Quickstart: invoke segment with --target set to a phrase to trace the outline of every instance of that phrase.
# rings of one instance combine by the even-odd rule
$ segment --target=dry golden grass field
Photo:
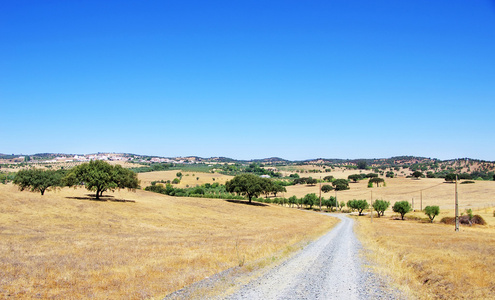
[[[304,243],[326,232],[337,221],[329,217],[276,206],[258,206],[234,203],[216,199],[179,198],[138,190],[134,192],[124,191],[103,194],[109,201],[91,201],[85,189],[64,189],[54,192],[48,192],[43,196],[36,193],[18,191],[17,186],[0,184],[0,286],[0,298],[28,299],[32,298],[109,299],[132,299],[161,298],[169,293],[223,270],[245,263],[243,268],[247,270],[260,263],[258,259],[290,251],[299,243]],[[136,202],[117,202],[124,199]]]
[[[350,189],[343,191],[337,191],[337,197],[338,201],[346,201],[354,199],[365,199],[370,201],[372,196],[373,200],[380,199],[390,201],[392,205],[397,201],[405,201],[414,202],[414,209],[419,210],[429,205],[435,205],[440,206],[441,210],[454,208],[455,194],[455,183],[446,183],[443,179],[429,178],[425,178],[418,180],[407,178],[385,178],[386,186],[375,187],[371,188],[367,187],[367,180],[362,180],[356,183],[349,183]],[[458,184],[458,192],[459,206],[461,210],[469,208],[474,210],[490,206],[495,206],[495,181],[475,181],[475,184]],[[286,187],[287,191],[283,196],[288,197],[294,195],[301,197],[309,193],[314,193],[319,194],[319,184],[314,186],[300,185]],[[335,191],[327,193],[322,193],[322,197],[327,198],[331,196],[335,196]]]
[[[232,179],[233,176],[224,175],[216,173],[189,172],[185,172],[177,170],[170,171],[161,171],[141,173],[138,174],[138,177],[141,182],[141,187],[143,188],[150,185],[152,181],[169,180],[171,181],[178,176],[175,175],[179,172],[183,174],[181,182],[178,184],[174,185],[175,187],[184,188],[188,186],[193,187],[197,185],[201,185],[207,183],[211,184],[217,182],[220,184],[225,184],[226,181]]]
[[[439,224],[437,220],[434,224],[410,220],[402,221],[393,219],[389,217],[373,218],[372,224],[369,217],[356,217],[358,221],[357,232],[366,249],[371,250],[366,252],[369,259],[375,263],[374,270],[392,278],[396,286],[416,298],[423,299],[494,299],[495,291],[495,265],[493,261],[495,254],[495,223],[493,213],[493,208],[475,211],[492,225],[483,226],[477,225],[472,227],[461,225],[460,232],[455,232],[453,225]],[[427,217],[423,214],[416,213],[416,217]],[[452,216],[454,212],[450,211],[446,213]]]

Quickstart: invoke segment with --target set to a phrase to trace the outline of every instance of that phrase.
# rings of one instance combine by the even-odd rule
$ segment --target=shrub
[[[486,221],[480,216],[478,215],[474,215],[471,219],[471,224],[486,225]],[[454,225],[455,223],[455,217],[445,217],[440,220],[441,224],[442,223],[450,225]],[[462,224],[470,224],[469,217],[468,215],[464,215],[459,217],[459,223]]]
[[[446,224],[451,225],[455,224],[455,217],[444,217],[439,221],[442,223]]]
[[[476,182],[469,180],[465,181],[464,181],[459,184],[473,184]]]

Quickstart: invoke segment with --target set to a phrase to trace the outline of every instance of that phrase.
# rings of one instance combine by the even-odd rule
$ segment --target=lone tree
[[[377,211],[378,217],[379,217],[384,215],[384,211],[390,206],[390,202],[388,201],[378,199],[372,205],[374,210]]]
[[[237,193],[238,195],[242,195],[247,197],[250,204],[253,197],[257,197],[263,193],[264,193],[264,187],[267,183],[264,183],[263,179],[256,175],[252,174],[242,174],[235,176],[232,180],[227,181],[225,185],[227,192],[232,193]]]
[[[22,191],[29,188],[32,192],[39,192],[44,196],[44,192],[50,190],[53,186],[53,188],[60,187],[62,184],[63,171],[47,170],[36,169],[32,169],[22,170],[17,173],[14,178],[13,183],[19,186],[19,189]]]
[[[334,186],[335,190],[339,191],[341,190],[345,190],[349,189],[349,184],[347,180],[345,179],[337,179],[333,181],[332,184]]]
[[[398,201],[400,202],[396,202],[392,208],[394,212],[398,213],[401,215],[401,219],[404,220],[404,215],[412,210],[409,202],[405,201]]]
[[[439,215],[440,211],[439,206],[426,206],[424,210],[425,214],[429,217],[430,221],[430,223],[433,223],[434,218],[438,215]]]
[[[384,183],[385,182],[383,178],[375,177],[369,179],[369,183],[373,184],[374,182],[378,188],[380,184],[380,183]]]
[[[95,197],[99,200],[103,193],[108,190],[113,191],[117,189],[127,188],[131,190],[138,188],[139,182],[136,173],[130,170],[126,169],[119,165],[113,166],[106,162],[99,160],[94,160],[87,163],[84,163],[71,169],[64,179],[67,186],[76,186],[83,184],[87,190],[96,192]]]
[[[325,184],[327,185],[323,185],[321,188],[321,191],[325,193],[327,193],[333,190],[334,189],[331,185]]]

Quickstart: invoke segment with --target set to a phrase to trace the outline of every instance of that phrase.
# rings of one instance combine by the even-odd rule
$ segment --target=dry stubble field
[[[349,183],[350,189],[345,191],[337,191],[337,197],[338,201],[346,201],[354,199],[365,199],[369,201],[373,195],[373,200],[380,199],[390,201],[392,205],[397,201],[403,201],[414,202],[414,209],[420,210],[421,206],[421,195],[422,197],[422,208],[429,205],[435,205],[440,206],[441,210],[454,209],[455,191],[455,183],[446,183],[443,179],[431,178],[425,178],[418,180],[407,178],[385,178],[386,186],[367,188],[367,180],[362,180],[356,183]],[[458,190],[459,206],[461,210],[469,208],[474,210],[483,208],[489,206],[495,206],[495,181],[477,181],[473,184],[458,184]],[[319,185],[311,186],[301,185],[287,187],[286,197],[293,195],[301,197],[308,193],[319,193]],[[327,193],[322,193],[322,197],[336,196],[334,191]]]
[[[462,225],[459,232],[455,232],[453,225],[433,224],[411,220],[402,221],[392,219],[388,217],[374,218],[371,224],[369,217],[358,217],[357,232],[366,249],[371,250],[366,252],[369,259],[376,263],[373,268],[378,272],[387,275],[394,280],[394,284],[398,287],[419,299],[493,299],[495,292],[495,266],[492,261],[495,256],[495,224],[493,212],[487,214],[482,211],[478,212],[493,225],[471,227]],[[425,217],[419,214],[415,217]]]
[[[189,198],[176,198],[139,190],[135,192],[122,191],[108,194],[110,200],[133,200],[137,202],[95,201],[89,200],[85,189],[73,189],[65,188],[56,192],[48,192],[43,196],[36,193],[18,191],[16,185],[0,185],[0,298],[103,298],[107,299],[126,298],[133,299],[158,298],[218,272],[238,265],[245,258],[245,270],[252,268],[263,258],[289,251],[298,243],[313,239],[327,231],[336,221],[332,218],[274,206],[255,206],[216,200]]]
[[[184,188],[188,186],[193,187],[197,185],[202,185],[206,183],[210,183],[211,184],[216,182],[220,184],[225,184],[226,181],[234,178],[231,176],[215,173],[189,172],[183,172],[177,170],[173,170],[169,171],[161,171],[141,173],[137,174],[141,183],[142,188],[151,185],[152,181],[168,180],[172,181],[176,176],[179,171],[183,174],[181,181],[179,184],[174,185],[175,187]]]

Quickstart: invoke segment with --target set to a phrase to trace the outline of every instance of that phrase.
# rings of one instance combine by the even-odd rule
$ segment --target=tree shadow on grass
[[[256,202],[251,202],[251,203],[246,201],[238,200],[225,200],[228,202],[239,204],[249,205],[256,206],[268,206],[267,204]]]
[[[88,201],[107,202],[107,201],[114,202],[127,202],[134,203],[137,201],[133,200],[119,199],[115,199],[114,196],[108,195],[100,196],[100,199],[96,199],[94,195],[95,194],[86,194],[86,197],[65,197],[69,199],[84,200]]]

